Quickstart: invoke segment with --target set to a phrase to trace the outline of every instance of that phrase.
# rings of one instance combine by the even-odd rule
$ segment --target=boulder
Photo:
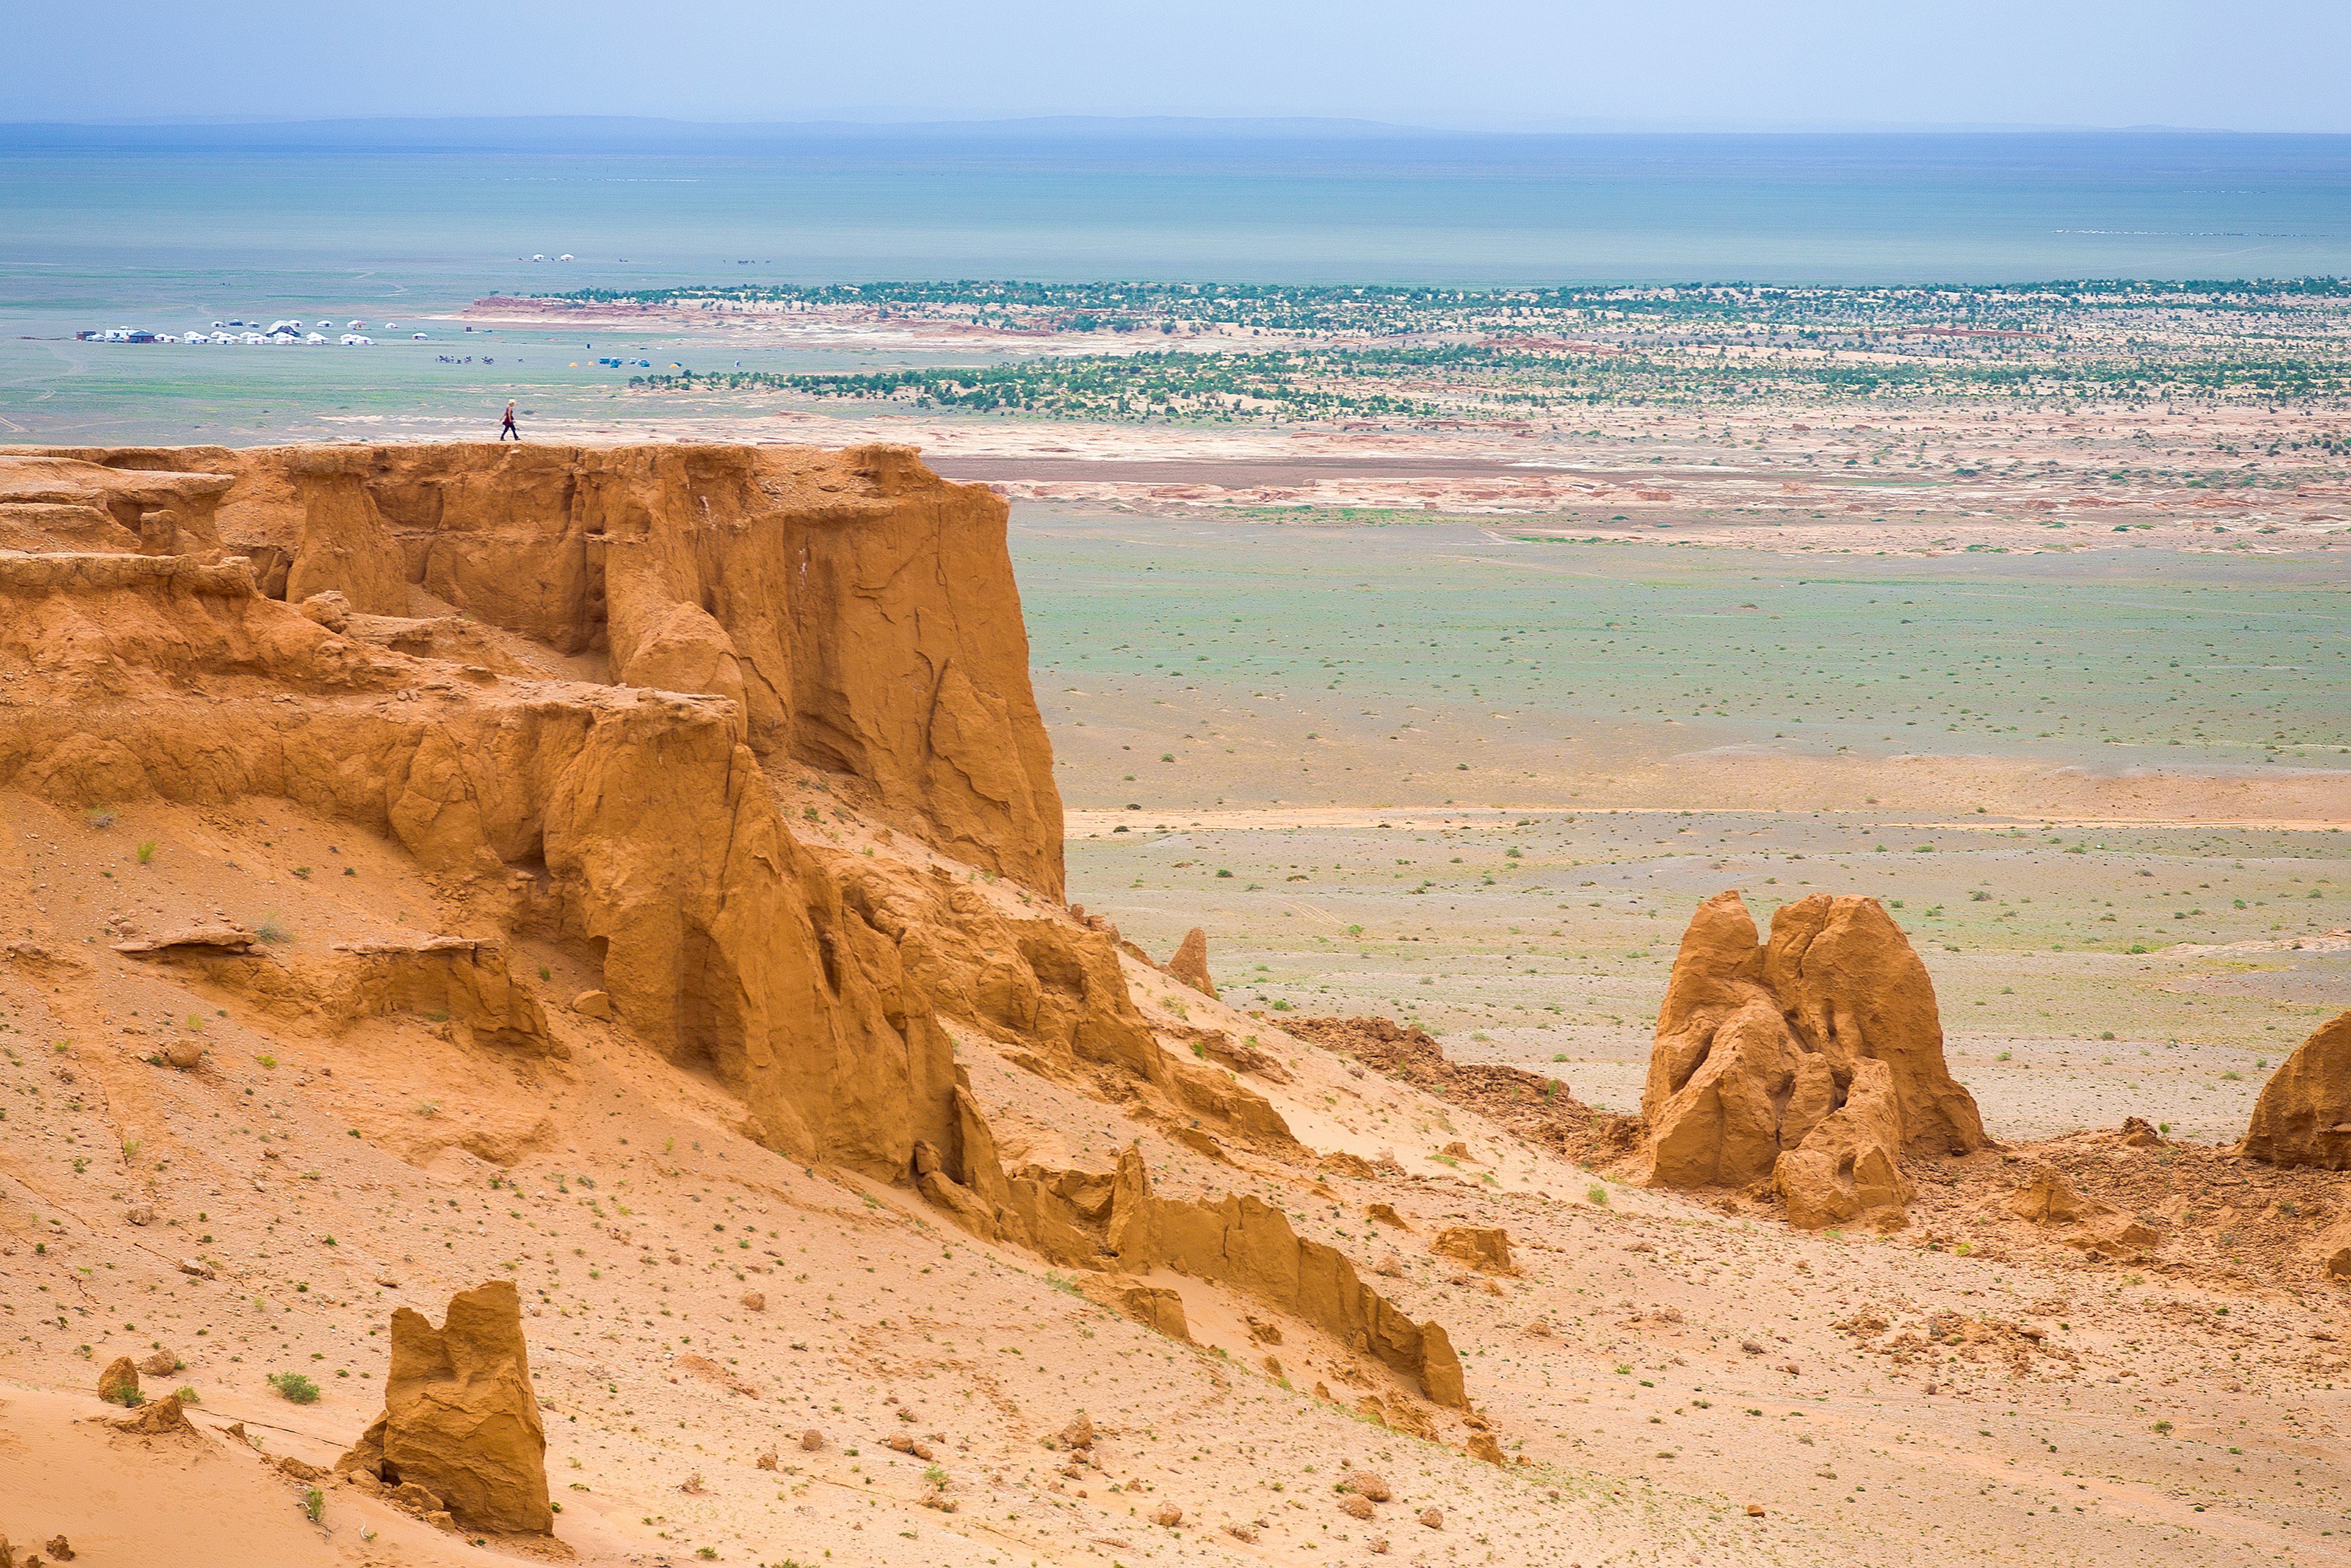
[[[119,1356],[100,1373],[97,1386],[98,1396],[108,1403],[129,1406],[137,1405],[141,1393],[137,1367],[128,1356]]]
[[[392,1487],[415,1485],[432,1493],[459,1525],[486,1531],[548,1533],[553,1525],[544,1467],[545,1437],[528,1371],[518,1294],[512,1281],[496,1281],[453,1297],[441,1329],[410,1308],[394,1312],[384,1410],[335,1468],[362,1471]]]
[[[1173,977],[1213,999],[1219,996],[1207,969],[1207,947],[1204,929],[1194,926],[1186,936],[1165,967],[1166,972]]]
[[[2259,1097],[2241,1148],[2244,1155],[2280,1166],[2303,1166],[2332,1170],[2351,1169],[2351,1010],[2332,1019],[2300,1044],[2272,1075]]]
[[[1791,1222],[1813,1228],[1873,1216],[1892,1223],[1910,1196],[1900,1161],[1907,1152],[1962,1153],[1989,1145],[1972,1097],[1948,1072],[1932,982],[1908,942],[1875,899],[1817,894],[1779,908],[1765,943],[1736,891],[1702,904],[1687,931],[1666,992],[1642,1102],[1641,1181],[1673,1187],[1752,1186],[1767,1181],[1788,1202]]]

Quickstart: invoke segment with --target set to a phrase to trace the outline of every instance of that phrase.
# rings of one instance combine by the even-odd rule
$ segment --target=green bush
[[[317,1402],[321,1395],[319,1389],[307,1375],[297,1373],[270,1374],[266,1380],[282,1397],[292,1403],[306,1405]]]

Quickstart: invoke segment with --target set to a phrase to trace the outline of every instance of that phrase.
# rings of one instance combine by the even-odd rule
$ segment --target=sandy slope
[[[523,1281],[565,1541],[584,1558],[845,1562],[1372,1561],[1374,1539],[1425,1562],[1911,1562],[2121,1555],[2215,1563],[2292,1550],[2323,1560],[2345,1500],[2328,1438],[2339,1421],[2333,1296],[2296,1276],[2249,1291],[2050,1257],[1962,1258],[1923,1239],[1797,1239],[1767,1219],[1621,1187],[1134,967],[1138,997],[1166,1024],[1253,1032],[1295,1064],[1295,1084],[1259,1083],[1311,1146],[1395,1157],[1408,1175],[1383,1179],[1206,1158],[967,1038],[958,1050],[993,1118],[1050,1161],[1093,1165],[1139,1139],[1165,1186],[1259,1190],[1309,1233],[1401,1270],[1383,1286],[1449,1328],[1516,1475],[1355,1419],[1346,1403],[1383,1376],[1300,1323],[1253,1344],[1260,1307],[1177,1280],[1204,1349],[1174,1344],[1061,1291],[1034,1258],[972,1242],[898,1191],[785,1163],[737,1135],[730,1100],[608,1026],[555,1009],[568,1065],[467,1072],[425,1020],[390,1021],[329,1040],[287,1033],[87,941],[106,911],[280,913],[302,943],[433,905],[434,890],[347,830],[273,806],[266,821],[152,806],[102,831],[16,796],[5,802],[12,869],[37,895],[11,934],[58,956],[5,968],[11,1113],[0,1134],[11,1338],[0,1371],[18,1390],[89,1388],[97,1364],[162,1342],[181,1354],[207,1416],[247,1417],[277,1451],[324,1461],[372,1415],[386,1313],[505,1271]],[[170,1483],[300,1535],[297,1488],[228,1458],[172,1464]],[[54,1527],[128,1551],[87,1561],[208,1562],[162,1509]],[[2043,1333],[1881,1354],[1837,1326],[1876,1312],[1895,1342],[1944,1312]],[[1486,1283],[1428,1251],[1433,1228],[1462,1221],[1508,1227],[1522,1273]],[[93,1439],[59,1415],[11,1425],[18,1473],[63,1478]],[[384,1561],[434,1561],[345,1490],[329,1489],[322,1557],[374,1527]],[[1335,1511],[1329,1484],[1345,1462],[1379,1467],[1399,1495],[1368,1525]],[[318,838],[357,856],[361,876],[290,887],[271,857]],[[1038,1445],[1081,1407],[1110,1431],[1091,1469]],[[956,1512],[922,1508],[927,1465],[881,1448],[898,1431],[929,1436]],[[0,1527],[20,1540],[53,1529],[47,1486],[9,1488]],[[140,1060],[164,1033],[207,1040],[205,1066],[186,1075]],[[265,1373],[311,1369],[328,1396],[306,1410],[276,1399]],[[518,1132],[524,1147],[502,1166],[464,1147]],[[96,1404],[26,1392],[26,1408],[95,1414]],[[1371,1202],[1391,1202],[1417,1234],[1367,1220]],[[180,1256],[217,1260],[216,1281],[181,1274]],[[1147,1521],[1167,1501],[1207,1530]],[[123,853],[134,835],[162,846],[143,869]],[[531,952],[566,989],[566,953]],[[159,1215],[141,1228],[124,1215],[143,1196]],[[1254,1544],[1217,1528],[1262,1521]]]

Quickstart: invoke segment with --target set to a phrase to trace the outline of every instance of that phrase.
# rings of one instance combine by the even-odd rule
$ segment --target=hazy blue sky
[[[1142,5],[1115,0],[904,0],[866,5],[742,0],[403,0],[400,5],[0,0],[0,32],[12,45],[0,120],[597,113],[717,120],[952,119],[1063,113],[1333,116],[1468,128],[2022,124],[2351,131],[2351,0],[1208,0]]]

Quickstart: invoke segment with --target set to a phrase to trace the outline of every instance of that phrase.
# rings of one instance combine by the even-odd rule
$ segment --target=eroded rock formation
[[[37,553],[0,555],[0,782],[73,810],[156,797],[204,809],[276,798],[377,835],[434,883],[447,924],[309,946],[217,918],[146,936],[123,925],[115,951],[231,995],[270,1020],[331,1036],[374,1019],[502,1056],[518,1080],[552,1086],[568,1070],[562,1034],[592,1019],[716,1081],[741,1103],[741,1131],[794,1159],[830,1161],[917,1188],[967,1229],[1102,1276],[1099,1292],[1162,1333],[1185,1333],[1181,1297],[1136,1275],[1174,1270],[1294,1314],[1394,1371],[1438,1405],[1465,1405],[1459,1364],[1441,1326],[1413,1321],[1257,1197],[1160,1197],[1134,1153],[1113,1174],[1005,1166],[955,1058],[955,1030],[997,1041],[1011,1063],[1096,1098],[1211,1160],[1302,1155],[1280,1113],[1240,1075],[1290,1081],[1271,1054],[1209,1030],[1198,1053],[1165,1050],[1127,988],[1116,928],[1062,907],[1061,819],[1004,541],[1005,505],[982,488],[943,484],[904,449],[444,447],[0,453],[0,527]],[[483,1528],[544,1530],[547,1504],[510,1285],[457,1297],[445,1329],[402,1313],[384,1416],[346,1463]],[[564,948],[593,979],[557,1026],[511,952],[525,938]],[[451,1143],[500,1164],[535,1133],[388,1138],[420,1156]],[[1198,934],[1180,955],[1211,997]],[[841,843],[835,821],[872,825],[862,851]]]
[[[2314,1032],[2273,1073],[2258,1099],[2241,1149],[2245,1155],[2281,1166],[2308,1166],[2331,1170],[2351,1169],[2351,1011],[2345,1011]]]
[[[57,550],[143,551],[184,571],[242,557],[246,569],[218,574],[221,591],[290,601],[334,591],[355,616],[410,620],[428,599],[566,655],[586,655],[621,684],[737,699],[741,734],[758,756],[782,755],[860,780],[879,806],[956,856],[1056,895],[1061,889],[1061,809],[1045,735],[1028,681],[1026,633],[1004,547],[1006,503],[982,486],[943,484],[910,448],[574,447],[453,444],[316,448],[31,449],[0,456],[0,546]]]
[[[487,1531],[547,1533],[553,1526],[545,1471],[545,1436],[529,1375],[518,1294],[511,1281],[496,1281],[453,1297],[440,1329],[413,1309],[401,1308],[392,1314],[384,1408],[356,1445],[337,1461],[337,1470],[361,1473],[389,1487],[421,1486],[462,1526]]]
[[[1165,967],[1165,971],[1174,977],[1211,998],[1219,996],[1207,968],[1207,946],[1205,931],[1198,926],[1188,931]]]
[[[1911,1191],[1900,1160],[1907,1150],[1962,1153],[1988,1145],[1972,1097],[1948,1073],[1932,982],[1907,939],[1874,899],[1816,894],[1776,910],[1768,944],[1761,943],[1743,902],[1731,891],[1702,904],[1685,936],[1663,1002],[1642,1104],[1641,1178],[1651,1185],[1693,1187],[1771,1184],[1786,1203],[1791,1222],[1807,1228],[1897,1215]]]
[[[1027,674],[1025,634],[1003,545],[1004,503],[982,488],[944,485],[904,450],[443,448],[99,451],[0,457],[0,511],[55,544],[59,505],[119,519],[99,548],[0,558],[0,666],[16,706],[0,734],[0,779],[71,807],[156,795],[202,805],[281,795],[385,834],[469,899],[489,925],[554,933],[591,946],[617,1015],[678,1061],[706,1063],[744,1099],[757,1134],[779,1150],[903,1176],[917,1140],[946,1141],[951,1048],[927,1008],[904,998],[896,945],[852,915],[785,823],[762,759],[815,768],[948,856],[1060,893],[1061,813]],[[247,951],[233,977],[286,1007],[364,1012],[444,982],[457,993],[445,1007],[513,1044],[545,1039],[538,1004],[476,946],[471,955],[354,951],[308,977]],[[494,664],[442,659],[446,605],[508,637]],[[120,518],[171,511],[145,528],[139,555]],[[341,600],[305,615],[277,597]]]

